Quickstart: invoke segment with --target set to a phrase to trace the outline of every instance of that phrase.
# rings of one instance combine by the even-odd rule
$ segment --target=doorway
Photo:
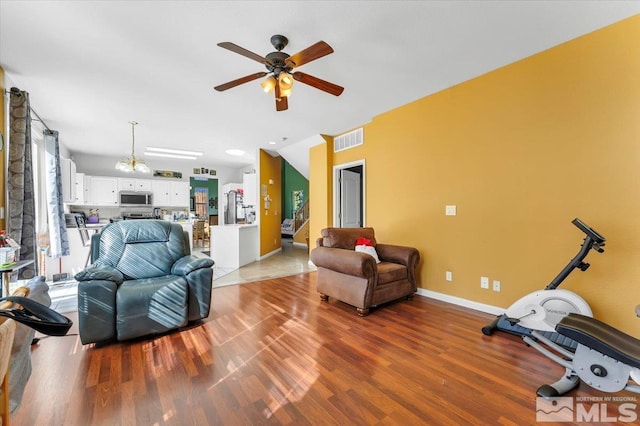
[[[334,226],[344,228],[356,228],[365,226],[364,217],[365,219],[365,160],[359,160],[354,162],[334,166],[333,186],[334,198]]]
[[[190,177],[190,188],[191,204],[190,209],[197,218],[204,220],[211,225],[218,225],[218,178],[196,177]]]

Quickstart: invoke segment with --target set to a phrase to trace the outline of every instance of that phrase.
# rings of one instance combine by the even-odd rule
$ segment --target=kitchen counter
[[[210,247],[211,251],[210,256],[214,261],[216,266],[238,268],[252,262],[257,260],[259,251],[258,242],[258,228],[257,224],[228,224],[226,225],[220,225],[210,226]]]

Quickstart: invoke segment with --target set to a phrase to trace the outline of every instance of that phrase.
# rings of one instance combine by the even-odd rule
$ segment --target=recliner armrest
[[[194,271],[199,269],[212,267],[214,265],[214,261],[209,258],[200,258],[194,255],[189,255],[181,258],[176,261],[172,267],[171,272],[174,275],[181,276],[185,276]]]
[[[407,267],[415,267],[419,261],[419,253],[417,249],[410,247],[378,243],[376,246],[376,251],[381,261],[385,261],[394,263],[401,264]]]
[[[84,281],[98,280],[107,281],[111,281],[119,285],[124,281],[124,277],[122,273],[117,269],[113,267],[101,265],[99,266],[91,266],[83,270],[76,274],[74,278],[79,282]]]
[[[319,246],[312,250],[310,256],[311,260],[316,267],[321,267],[346,274],[363,278],[368,279],[374,276],[377,272],[377,265],[375,259],[368,254],[345,249],[333,248]]]

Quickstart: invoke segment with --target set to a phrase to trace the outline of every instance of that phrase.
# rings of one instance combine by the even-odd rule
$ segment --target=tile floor
[[[315,266],[309,264],[309,256],[306,247],[295,246],[291,239],[283,239],[281,252],[265,259],[248,264],[238,269],[220,268],[214,266],[214,279],[213,288],[228,285],[240,284],[302,273],[316,270]],[[208,250],[208,248],[200,249],[194,248],[194,255],[203,250]]]

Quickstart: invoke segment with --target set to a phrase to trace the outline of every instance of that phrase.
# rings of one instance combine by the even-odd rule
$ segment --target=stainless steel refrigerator
[[[238,196],[237,191],[231,190],[226,195],[227,200],[225,208],[225,224],[237,224],[237,204]]]

